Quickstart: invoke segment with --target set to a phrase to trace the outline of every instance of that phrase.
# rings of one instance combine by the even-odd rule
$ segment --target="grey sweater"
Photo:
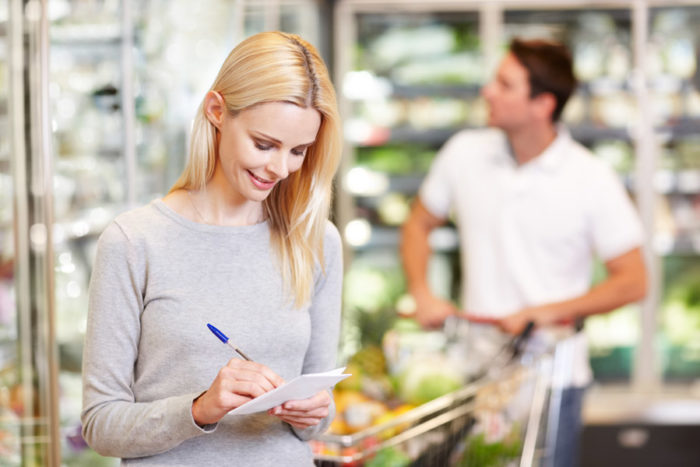
[[[237,355],[222,343],[205,327],[210,322],[220,329],[252,359],[266,365],[287,380],[301,374],[329,370],[335,366],[339,331],[342,272],[342,253],[339,231],[328,222],[324,243],[325,275],[317,264],[311,304],[297,310],[283,294],[282,279],[270,245],[269,223],[238,227],[204,225],[189,221],[158,200],[148,205],[120,215],[101,235],[91,279],[88,324],[83,360],[83,434],[89,445],[103,455],[123,458],[123,465],[201,466],[312,466],[312,455],[306,440],[327,428],[334,411],[318,426],[300,431],[264,412],[250,415],[227,415],[217,424],[200,429],[190,414],[193,399],[210,386],[220,368]]]

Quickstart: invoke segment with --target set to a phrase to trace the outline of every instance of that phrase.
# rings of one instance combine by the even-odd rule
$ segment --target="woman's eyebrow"
[[[270,141],[279,145],[282,145],[282,142],[276,138],[266,134],[259,131],[253,130],[254,131],[250,131],[250,134],[255,137],[270,140]],[[312,142],[296,145],[295,148],[303,147],[305,148],[310,146],[313,145],[315,141],[312,141]]]

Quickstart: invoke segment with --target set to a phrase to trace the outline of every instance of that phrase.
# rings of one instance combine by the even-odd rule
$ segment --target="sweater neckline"
[[[152,205],[163,214],[175,222],[189,229],[203,232],[214,233],[237,234],[258,234],[269,230],[269,221],[265,220],[259,223],[251,225],[233,226],[215,225],[199,223],[191,220],[181,215],[168,206],[161,198],[152,201]]]

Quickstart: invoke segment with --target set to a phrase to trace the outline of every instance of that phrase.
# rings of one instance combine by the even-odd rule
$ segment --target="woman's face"
[[[268,196],[276,184],[301,168],[308,148],[315,142],[321,123],[321,114],[315,108],[303,108],[289,102],[270,102],[251,107],[233,116],[222,106],[218,113],[209,106],[208,111],[209,120],[218,128],[218,156],[215,177],[223,175],[231,187],[243,200],[261,202]]]

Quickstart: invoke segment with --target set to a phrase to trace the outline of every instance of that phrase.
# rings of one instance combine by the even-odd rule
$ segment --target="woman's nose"
[[[272,156],[269,161],[266,168],[270,172],[275,175],[276,179],[285,179],[289,174],[288,166],[287,161],[287,157],[283,151],[276,151]]]

